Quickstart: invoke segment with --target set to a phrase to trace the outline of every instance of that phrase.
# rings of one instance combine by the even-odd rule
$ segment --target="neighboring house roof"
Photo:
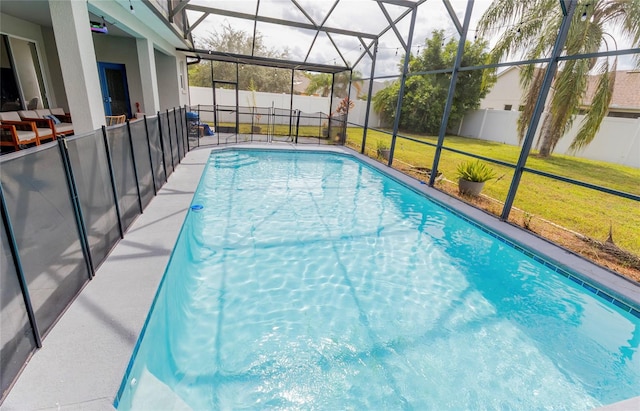
[[[612,99],[610,105],[610,109],[625,109],[629,110],[640,111],[640,71],[617,71],[615,81]],[[583,105],[588,107],[591,103],[598,83],[599,76],[589,76],[589,80],[587,91],[583,100]]]
[[[610,111],[640,112],[640,71],[631,71],[621,70],[616,72],[616,77],[612,99],[609,107]],[[524,93],[520,86],[516,86],[514,76],[521,69],[517,66],[512,66],[497,75],[497,81],[492,90],[485,98],[483,105],[492,108],[502,107],[506,103],[516,108]],[[593,99],[599,79],[599,75],[589,75],[587,89],[582,105],[583,108],[589,107]],[[541,67],[536,70],[542,70]]]

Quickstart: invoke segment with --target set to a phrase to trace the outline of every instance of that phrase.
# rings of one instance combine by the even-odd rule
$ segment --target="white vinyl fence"
[[[636,119],[606,117],[603,121],[597,134],[591,144],[584,149],[576,153],[569,153],[569,146],[578,132],[584,116],[578,115],[574,122],[572,127],[559,142],[554,152],[560,154],[565,154],[577,157],[603,161],[640,168],[640,118]],[[518,146],[517,131],[517,120],[520,112],[501,110],[483,109],[466,113],[457,130],[458,135],[503,143]],[[540,121],[542,124],[547,113],[544,113]],[[534,145],[539,136],[539,126]]]
[[[237,104],[241,106],[271,107],[289,110],[291,102],[291,95],[274,93],[260,92],[253,92],[245,90],[239,90]],[[331,109],[329,97],[293,95],[293,109],[309,114],[318,112],[329,114]],[[213,88],[189,86],[191,106],[200,105],[213,106]],[[348,121],[355,124],[364,125],[366,110],[366,101],[353,99],[354,107],[350,110]],[[216,104],[221,105],[236,106],[236,97],[235,90],[223,89],[216,89]],[[381,123],[376,113],[371,109],[369,120],[369,127],[380,127]],[[213,121],[205,116],[203,116],[203,120],[208,121]]]

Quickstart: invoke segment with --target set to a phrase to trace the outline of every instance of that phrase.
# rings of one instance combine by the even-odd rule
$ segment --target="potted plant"
[[[478,196],[483,188],[485,182],[496,177],[493,169],[478,160],[473,161],[467,161],[459,164],[457,168],[457,174],[459,178],[458,183],[459,193],[474,196]]]
[[[390,153],[390,149],[388,145],[385,141],[381,140],[377,140],[377,155],[385,160],[389,160]]]

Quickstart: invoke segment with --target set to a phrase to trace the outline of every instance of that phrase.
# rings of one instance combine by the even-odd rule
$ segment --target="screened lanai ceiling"
[[[406,50],[408,21],[412,10],[427,0],[195,0],[183,1],[177,7],[185,10],[189,21],[189,33],[193,36],[196,47],[194,51],[200,58],[323,72],[336,72],[352,69],[363,57],[373,59],[373,51],[376,40],[387,33],[394,35],[400,47]],[[271,46],[276,43],[278,48],[286,51],[286,59],[274,58],[266,53],[264,48],[253,48],[249,54],[230,45],[224,49],[211,50],[206,47],[207,35],[226,25],[236,30],[251,34],[254,44],[257,40]]]

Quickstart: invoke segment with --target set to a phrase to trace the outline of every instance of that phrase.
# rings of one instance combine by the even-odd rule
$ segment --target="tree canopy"
[[[416,132],[438,134],[446,101],[451,77],[451,73],[437,73],[435,74],[421,74],[409,75],[406,80],[399,127],[404,130]],[[477,109],[480,101],[487,93],[496,80],[492,72],[487,74],[477,70],[459,72],[449,120],[450,125],[459,122],[467,111]],[[425,39],[424,49],[417,55],[410,55],[409,74],[450,68],[454,66],[458,42],[452,39],[445,43],[444,31],[432,31],[431,38]],[[396,80],[373,97],[374,108],[385,121],[392,122],[395,117],[400,81]],[[463,67],[483,64],[489,55],[484,51],[487,46],[486,42],[485,41],[466,42],[462,62]],[[402,68],[403,57],[399,62]]]
[[[542,158],[551,155],[557,143],[571,126],[580,109],[587,90],[589,73],[593,73],[599,76],[595,92],[580,129],[570,146],[574,151],[585,147],[593,140],[603,118],[607,115],[613,92],[617,57],[598,60],[591,58],[564,61],[559,64],[554,80],[549,109],[550,113],[543,123],[538,145]],[[518,0],[494,0],[482,17],[478,26],[480,35],[500,34],[491,54],[492,62],[518,54],[527,59],[535,59],[548,57],[556,39],[562,19],[561,8],[557,0],[522,1]],[[593,53],[602,49],[611,50],[617,48],[614,35],[607,30],[618,30],[631,41],[633,47],[640,47],[640,0],[580,0],[570,26],[564,49],[566,55]],[[532,64],[521,69],[521,83],[525,89],[523,100],[524,109],[519,117],[518,128],[520,140],[525,136],[542,84],[544,70],[539,70]]]
[[[251,65],[240,65],[237,70],[238,74],[236,79],[236,67],[235,63],[202,60],[201,62],[190,66],[188,72],[190,86],[207,87],[212,87],[212,77],[211,64],[213,68],[213,76],[215,80],[238,82],[238,89],[280,93],[291,93],[291,70]],[[269,49],[264,43],[262,35],[257,31],[254,45],[252,35],[242,30],[234,29],[229,23],[220,27],[219,31],[211,32],[209,36],[197,42],[197,47],[202,49],[246,55],[251,55],[253,50],[253,55],[279,59],[287,59],[289,55],[288,50],[277,50]]]

